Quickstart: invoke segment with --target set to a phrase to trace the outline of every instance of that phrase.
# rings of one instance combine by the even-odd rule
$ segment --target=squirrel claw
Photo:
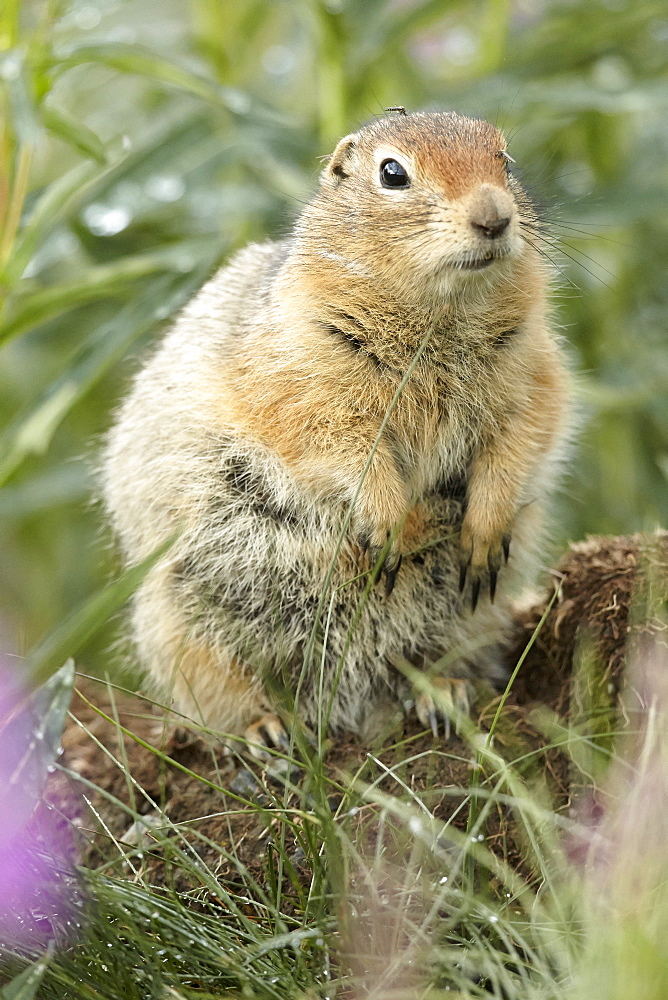
[[[389,537],[384,545],[367,544],[368,562],[374,583],[378,583],[379,578],[384,577],[384,588],[385,596],[389,597],[394,589],[396,578],[402,563],[402,554],[390,546]]]
[[[476,547],[472,542],[468,541],[462,546],[460,558],[459,577],[459,591],[463,594],[468,576],[471,586],[471,611],[475,612],[481,592],[483,579],[488,589],[490,603],[494,602],[497,590],[498,577],[504,561],[507,563],[510,549],[510,533],[498,536],[487,544],[480,544]]]
[[[438,714],[434,706],[427,714],[427,719],[434,738],[438,738]],[[445,737],[447,740],[449,737],[449,720],[447,717],[444,721]]]
[[[258,760],[265,762],[271,760],[273,756],[267,751],[273,748],[288,755],[290,751],[290,743],[283,723],[278,716],[272,713],[266,713],[257,721],[246,728],[244,736],[248,744],[249,753]]]
[[[427,719],[434,738],[437,738],[439,734],[439,713],[435,707],[427,713]],[[440,716],[443,723],[443,733],[445,740],[449,740],[451,735],[451,724],[449,716]]]
[[[490,552],[488,556],[489,584],[489,588],[490,602],[493,603],[496,591],[498,574],[501,566],[501,552],[497,550],[494,552]]]
[[[475,612],[479,597],[481,586],[481,578],[477,570],[470,573],[471,589],[471,611]],[[470,557],[463,557],[460,563],[459,580],[459,590],[462,594],[466,585],[469,568],[471,561]],[[497,581],[494,581],[494,590]]]
[[[400,553],[391,563],[389,558],[386,560],[384,568],[385,580],[385,596],[389,597],[393,591],[397,575],[402,563],[402,556]]]
[[[459,577],[459,592],[463,593],[465,587],[468,569],[469,561],[463,559],[460,564]]]
[[[430,729],[436,739],[439,735],[439,730],[442,725],[444,739],[449,740],[452,732],[452,715],[456,717],[457,713],[468,714],[470,710],[470,691],[468,682],[463,679],[438,677],[433,679],[434,690],[433,694],[422,693],[417,696],[415,704],[415,710],[419,720],[424,727]]]
[[[502,549],[505,561],[507,563],[509,558],[511,537],[509,534],[503,536],[501,541]]]
[[[472,577],[471,586],[471,611],[475,613],[479,597],[481,586],[481,577],[477,576]]]

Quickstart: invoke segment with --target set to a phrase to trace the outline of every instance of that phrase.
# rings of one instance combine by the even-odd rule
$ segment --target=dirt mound
[[[142,698],[85,678],[80,683],[63,741],[68,768],[82,779],[91,810],[83,817],[89,864],[108,862],[115,850],[121,870],[128,871],[119,843],[145,847],[142,863],[154,885],[186,878],[166,865],[150,834],[163,813],[188,836],[205,862],[216,865],[219,877],[236,880],[240,865],[264,880],[271,845],[288,810],[298,816],[310,807],[309,768],[292,770],[287,781],[276,765],[263,769],[178,725],[163,711]],[[517,611],[517,640],[510,663],[522,662],[495,731],[495,747],[506,760],[531,759],[535,777],[547,783],[557,808],[569,807],[569,763],[557,749],[545,749],[549,740],[536,722],[539,704],[567,721],[572,701],[572,663],[585,655],[612,706],[621,681],[626,653],[634,634],[661,630],[657,617],[668,598],[668,533],[647,537],[592,538],[571,546],[552,574],[552,587],[541,599]],[[447,742],[421,730],[413,715],[400,718],[382,742],[371,747],[351,737],[329,742],[321,765],[330,809],[350,808],[351,778],[421,800],[435,816],[464,828],[471,815],[463,804],[475,764],[471,747],[455,735]],[[521,865],[523,850],[508,814],[498,810],[486,820],[486,844],[514,865]],[[483,731],[489,728],[502,695],[480,687],[473,717]],[[283,830],[297,877],[304,856],[295,824]],[[367,803],[351,812],[360,828],[372,818],[375,807]]]

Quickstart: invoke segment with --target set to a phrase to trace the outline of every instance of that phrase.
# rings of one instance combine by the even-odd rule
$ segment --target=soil
[[[326,809],[347,811],[351,836],[365,836],[372,827],[379,808],[352,788],[352,778],[406,798],[406,788],[439,818],[463,830],[471,819],[465,798],[475,763],[471,746],[454,734],[449,740],[422,730],[413,713],[397,718],[385,738],[370,746],[350,736],[329,741],[322,765],[329,792],[326,804],[312,800],[308,768],[294,769],[287,786],[274,767],[265,768],[175,723],[167,713],[141,697],[92,679],[80,678],[63,740],[66,763],[91,804],[79,818],[88,865],[110,864],[117,874],[127,878],[138,864],[151,884],[193,889],[192,876],[165,861],[166,854],[151,831],[162,809],[184,832],[202,859],[215,866],[220,880],[238,883],[242,869],[265,884],[276,839],[284,836],[297,884],[308,876],[303,847],[309,819],[286,824],[284,805],[305,813]],[[495,729],[494,749],[508,761],[523,758],[522,773],[526,781],[547,786],[554,807],[568,811],[572,797],[572,767],[562,751],[552,746],[554,718],[566,724],[581,700],[574,676],[585,676],[614,713],[627,655],[638,635],[662,632],[658,615],[668,599],[668,532],[652,536],[596,537],[571,546],[551,575],[547,592],[523,603],[516,616],[517,636],[508,663],[521,664]],[[522,839],[509,813],[498,807],[483,824],[486,846],[527,875],[531,874]],[[488,730],[503,695],[481,686],[472,717],[482,731]],[[124,859],[124,845],[135,845],[134,861]],[[143,826],[124,806],[145,817]],[[485,767],[478,771],[481,784],[486,780]]]

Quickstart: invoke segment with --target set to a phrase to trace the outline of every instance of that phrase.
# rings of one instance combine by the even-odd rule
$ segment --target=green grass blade
[[[0,488],[30,454],[42,454],[47,450],[57,429],[69,412],[100,380],[110,368],[122,358],[133,343],[143,337],[157,324],[176,311],[203,281],[211,266],[209,258],[191,273],[176,282],[171,277],[155,282],[147,292],[121,310],[113,320],[99,328],[72,360],[64,373],[18,415],[0,438]]]
[[[8,305],[5,321],[0,331],[0,344],[5,342],[44,323],[65,312],[107,296],[121,297],[128,293],[131,285],[137,281],[165,271],[183,272],[184,262],[195,261],[204,257],[210,261],[212,248],[217,248],[218,240],[209,238],[203,240],[185,241],[174,246],[163,247],[158,250],[123,258],[111,264],[93,267],[85,271],[76,281],[21,294]]]
[[[63,220],[76,202],[84,198],[91,184],[103,175],[98,164],[93,162],[86,162],[77,165],[49,184],[36,199],[16,238],[10,259],[5,268],[4,278],[10,288],[20,277],[35,251],[50,230]]]
[[[169,549],[175,540],[171,538],[139,564],[126,571],[122,576],[87,599],[66,618],[41,642],[27,654],[26,664],[32,684],[36,686],[43,683],[57,668],[77,652],[126,602],[150,570]]]
[[[4,90],[13,133],[19,143],[33,145],[41,138],[41,131],[38,110],[33,100],[30,73],[24,53],[18,47],[0,56],[0,93]]]
[[[220,85],[211,79],[191,71],[175,61],[142,46],[122,43],[107,42],[97,45],[75,47],[62,56],[53,66],[54,73],[60,75],[70,68],[92,62],[107,66],[121,72],[141,76],[151,80],[192,94],[224,110],[233,115],[274,122],[285,121],[283,116],[261,105],[242,90]]]
[[[51,133],[71,146],[77,151],[103,165],[107,160],[104,144],[93,131],[69,114],[50,105],[45,105],[42,110],[42,119],[45,126]]]
[[[35,1000],[39,987],[43,980],[50,961],[52,952],[48,951],[46,955],[25,969],[0,990],[0,1000]]]

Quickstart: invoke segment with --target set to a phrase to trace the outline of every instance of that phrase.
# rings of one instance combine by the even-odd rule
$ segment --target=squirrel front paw
[[[499,530],[482,532],[477,530],[467,514],[462,525],[460,540],[460,565],[459,588],[463,593],[468,578],[471,585],[471,602],[472,612],[476,609],[483,579],[487,576],[489,587],[490,602],[493,602],[496,594],[497,580],[503,561],[507,562],[509,557],[511,536],[509,526]]]

